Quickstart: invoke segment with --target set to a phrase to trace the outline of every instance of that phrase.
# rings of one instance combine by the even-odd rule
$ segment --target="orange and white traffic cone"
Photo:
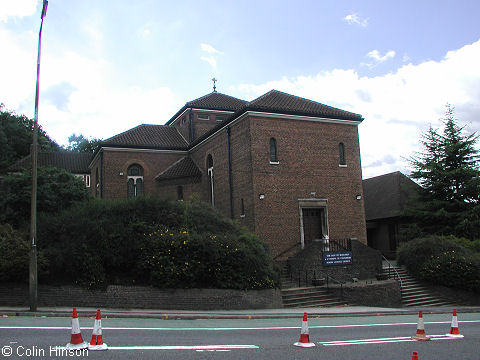
[[[88,343],[83,341],[80,329],[77,311],[76,312],[76,308],[73,308],[72,319],[72,323],[71,338],[70,343],[69,343],[64,347],[68,350],[75,350],[84,349],[88,347]]]
[[[419,311],[419,316],[417,328],[416,335],[412,337],[412,339],[420,341],[425,341],[430,340],[430,337],[426,336],[425,330],[424,328],[424,324],[422,311]]]
[[[89,350],[107,350],[108,348],[107,344],[103,343],[102,333],[101,320],[101,313],[99,309],[98,309],[96,313],[96,316],[93,329],[91,341],[88,347]]]
[[[412,360],[419,360],[417,351],[413,351],[412,358]]]
[[[465,337],[463,335],[459,333],[458,322],[457,316],[456,309],[453,309],[453,313],[451,325],[450,333],[446,334],[446,336],[453,337],[457,337],[461,338]]]
[[[315,345],[316,344],[310,342],[309,337],[309,331],[308,326],[307,313],[305,312],[303,316],[303,318],[301,332],[299,341],[294,343],[293,345],[295,346],[304,347],[314,347]]]

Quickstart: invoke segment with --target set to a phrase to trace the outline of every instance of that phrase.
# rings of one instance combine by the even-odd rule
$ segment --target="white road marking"
[[[173,345],[171,346],[132,346],[110,347],[107,349],[112,350],[185,350],[208,351],[227,351],[241,349],[258,349],[259,347],[255,345],[191,345],[193,346],[185,345]]]
[[[322,342],[318,343],[324,346],[344,346],[353,345],[370,344],[393,343],[408,342],[412,342],[417,341],[409,337],[395,337],[391,338],[387,338],[367,339],[349,340],[345,340]],[[431,339],[433,341],[447,340],[460,339],[446,336],[448,335],[428,335]]]

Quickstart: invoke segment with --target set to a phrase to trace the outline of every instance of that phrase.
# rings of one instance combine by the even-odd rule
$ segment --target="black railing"
[[[351,239],[349,238],[346,238],[342,239],[332,239],[328,240],[324,239],[320,241],[322,241],[322,251],[325,252],[335,252],[348,251],[352,251],[352,246]]]

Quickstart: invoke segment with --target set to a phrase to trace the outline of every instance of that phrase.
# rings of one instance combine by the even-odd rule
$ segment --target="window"
[[[90,187],[90,175],[85,175],[84,179],[86,186],[86,187]]]
[[[100,185],[99,174],[98,167],[96,168],[95,177],[95,197],[99,197],[99,191]]]
[[[139,164],[134,164],[129,166],[127,170],[127,198],[134,198],[143,195],[144,184],[143,181],[143,169]]]
[[[343,143],[340,143],[339,146],[339,165],[342,166],[346,166],[345,152],[345,148]]]
[[[241,198],[241,213],[240,217],[243,218],[245,217],[245,209],[244,200],[245,199]]]
[[[216,115],[216,121],[221,122],[225,120],[226,118],[226,116],[224,115]]]
[[[277,143],[275,138],[271,138],[269,143],[270,147],[269,154],[270,152],[270,163],[277,164],[278,164],[277,149]]]
[[[208,114],[198,114],[197,117],[198,120],[204,120],[208,121],[210,119]]]
[[[214,177],[213,162],[213,158],[211,154],[209,154],[207,158],[207,171],[209,187],[210,199],[212,206],[214,206]]]
[[[184,197],[183,192],[183,186],[178,186],[177,189],[177,199],[181,201],[183,201]]]

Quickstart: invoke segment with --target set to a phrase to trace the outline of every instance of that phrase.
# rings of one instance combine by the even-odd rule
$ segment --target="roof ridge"
[[[214,94],[216,94],[224,96],[237,100],[243,101],[247,102],[245,100],[229,95],[220,92],[214,91],[211,92],[196,99],[189,101],[184,105],[188,107],[193,103],[196,102]]]

